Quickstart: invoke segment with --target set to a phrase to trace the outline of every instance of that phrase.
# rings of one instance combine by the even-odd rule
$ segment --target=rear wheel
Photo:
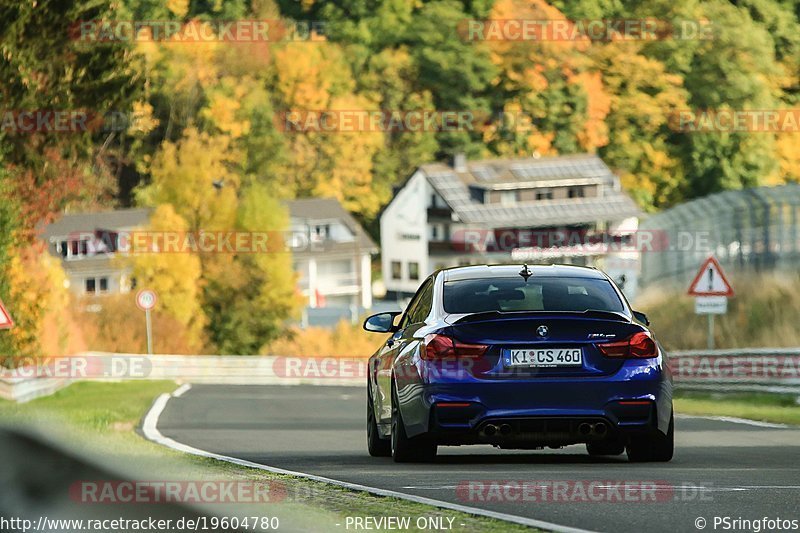
[[[664,435],[657,431],[652,435],[644,437],[633,437],[627,447],[627,453],[628,459],[632,462],[667,462],[672,459],[674,451],[674,415],[671,414],[667,435]]]
[[[391,456],[391,439],[381,438],[377,425],[372,399],[370,387],[368,383],[367,388],[367,441],[369,454],[374,457],[387,457]]]
[[[625,450],[625,443],[617,440],[608,440],[610,441],[591,442],[587,443],[586,446],[587,451],[590,456],[614,456],[622,454]]]
[[[405,425],[398,407],[398,401],[396,393],[393,388],[392,395],[392,418],[391,441],[391,454],[395,462],[427,462],[431,461],[435,458],[437,451],[437,445],[429,436],[425,434],[410,438],[406,435]]]

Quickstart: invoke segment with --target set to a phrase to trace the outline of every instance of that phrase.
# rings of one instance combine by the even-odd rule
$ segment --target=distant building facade
[[[42,237],[52,255],[60,258],[71,290],[79,295],[98,295],[129,292],[136,285],[129,270],[113,260],[120,250],[119,235],[123,235],[148,226],[150,209],[122,209],[113,211],[77,214],[63,214],[59,220],[43,228]]]
[[[312,309],[326,308],[353,309],[357,315],[359,309],[370,309],[372,305],[372,288],[371,257],[379,251],[376,245],[360,225],[341,205],[336,199],[328,198],[297,199],[288,203],[291,221],[293,268],[299,275],[299,288],[307,300],[308,307]]]
[[[452,164],[434,163],[420,166],[396,192],[380,217],[382,266],[387,298],[405,299],[415,292],[421,280],[436,269],[467,264],[520,262],[537,263],[561,263],[600,266],[631,291],[635,288],[638,254],[614,245],[636,232],[641,211],[621,188],[619,180],[598,156],[590,154],[568,156],[468,161],[462,156],[456,156]],[[598,235],[612,242],[588,245]]]
[[[298,288],[307,299],[307,306],[313,309],[326,308],[344,310],[339,314],[346,316],[372,307],[372,290],[371,257],[378,252],[377,246],[350,214],[333,198],[295,200],[287,203],[291,222],[287,243],[292,252],[294,270],[299,274]],[[136,283],[129,268],[114,258],[125,253],[131,234],[148,226],[151,211],[147,209],[122,209],[114,211],[63,215],[55,222],[44,227],[41,236],[51,254],[61,259],[71,290],[82,296],[90,296],[125,293],[135,288]]]

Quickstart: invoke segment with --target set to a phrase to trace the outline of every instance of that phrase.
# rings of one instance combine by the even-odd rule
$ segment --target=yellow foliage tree
[[[239,183],[239,175],[234,171],[238,154],[231,146],[230,138],[225,135],[211,135],[193,128],[187,128],[182,139],[178,143],[165,142],[154,158],[151,169],[152,183],[137,192],[137,198],[142,205],[171,204],[176,213],[187,222],[189,231],[231,229],[236,217],[236,193]]]
[[[59,261],[47,253],[43,246],[35,245],[13,250],[7,268],[10,284],[10,297],[7,303],[14,302],[10,310],[16,326],[7,332],[11,338],[15,356],[34,357],[61,355],[70,351],[69,335],[70,319],[70,304],[65,275]]]
[[[288,148],[290,163],[287,180],[292,183],[296,196],[326,196],[338,198],[348,210],[370,217],[374,216],[380,208],[382,198],[373,186],[373,162],[375,154],[385,145],[384,133],[380,131],[362,131],[358,126],[351,131],[337,131],[325,132],[311,131],[289,132]],[[290,111],[333,112],[345,112],[377,110],[379,106],[367,97],[353,94],[354,84],[342,51],[336,43],[323,43],[313,46],[294,43],[275,52],[276,89],[283,107]]]
[[[154,290],[159,297],[158,305],[160,313],[173,318],[185,331],[183,335],[189,348],[199,350],[203,344],[203,329],[207,321],[201,306],[201,262],[197,255],[189,252],[159,253],[145,251],[124,259],[132,262],[132,274],[139,286]],[[152,215],[149,230],[158,235],[169,233],[175,233],[181,238],[187,237],[188,223],[178,215],[171,204],[162,204],[155,209]]]

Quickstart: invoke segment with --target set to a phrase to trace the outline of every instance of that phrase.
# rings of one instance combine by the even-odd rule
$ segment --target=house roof
[[[148,223],[151,210],[146,208],[136,208],[132,209],[122,209],[104,212],[65,214],[59,219],[43,228],[42,238],[47,241],[56,237],[64,237],[83,232],[92,232],[99,229],[108,230],[117,230],[130,229],[143,226]]]
[[[451,166],[441,163],[426,164],[419,167],[433,187],[463,223],[479,223],[490,227],[518,226],[532,227],[558,224],[576,224],[592,222],[599,220],[616,220],[633,216],[640,216],[642,212],[629,196],[620,189],[617,178],[600,158],[592,154],[575,155],[539,158],[499,159],[467,162],[465,171],[459,173]],[[597,197],[539,200],[512,205],[486,204],[474,199],[471,189],[488,190],[513,190],[531,187],[546,187],[596,184],[602,185],[602,195]]]
[[[298,199],[287,202],[291,219],[302,219],[305,223],[312,224],[317,221],[322,222],[336,220],[345,225],[355,236],[355,242],[341,242],[325,241],[321,244],[324,248],[315,252],[329,253],[340,251],[351,253],[356,245],[363,252],[377,253],[378,248],[374,242],[359,223],[355,220],[349,212],[345,210],[336,198],[307,198],[305,199]]]

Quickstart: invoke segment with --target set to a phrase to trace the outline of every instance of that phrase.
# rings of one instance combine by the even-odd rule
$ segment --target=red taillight
[[[604,356],[617,358],[651,358],[657,356],[657,347],[655,342],[649,334],[645,332],[638,332],[624,340],[615,342],[596,344],[597,347]]]
[[[432,360],[454,358],[476,358],[482,356],[489,347],[486,345],[464,343],[447,336],[435,334],[430,334],[425,337],[425,349],[422,353],[422,358],[426,360]]]

